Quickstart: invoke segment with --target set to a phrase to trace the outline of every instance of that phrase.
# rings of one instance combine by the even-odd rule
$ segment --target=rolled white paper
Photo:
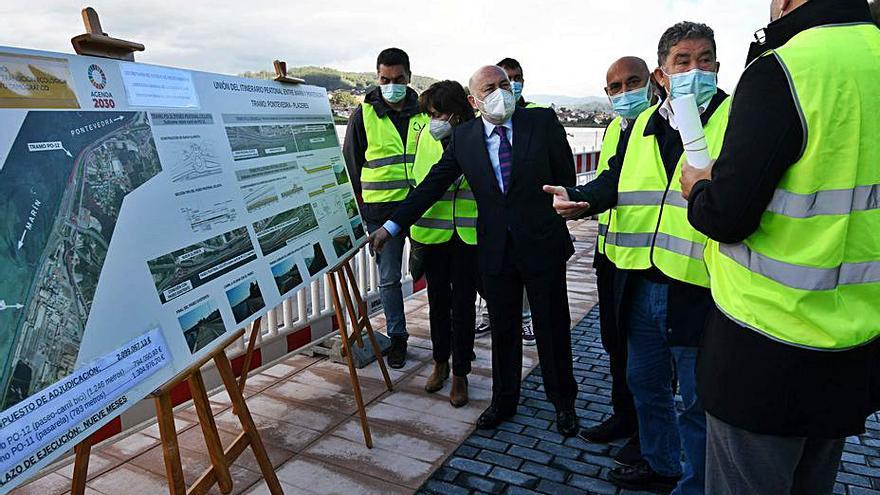
[[[689,94],[684,96],[671,100],[671,106],[674,113],[674,118],[680,134],[688,162],[693,167],[702,169],[708,167],[711,160],[706,139],[694,95]]]

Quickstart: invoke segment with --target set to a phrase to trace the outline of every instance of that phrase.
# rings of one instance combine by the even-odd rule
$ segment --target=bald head
[[[646,63],[643,59],[632,56],[627,56],[619,59],[610,66],[606,75],[606,84],[605,91],[610,96],[625,92],[643,88],[650,80],[650,71]]]
[[[470,94],[481,100],[498,88],[510,90],[511,86],[507,74],[503,68],[493,65],[488,65],[480,68],[470,77],[468,86],[470,91]]]

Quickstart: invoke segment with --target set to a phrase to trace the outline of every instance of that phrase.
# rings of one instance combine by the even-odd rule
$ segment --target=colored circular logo
[[[99,65],[93,64],[88,67],[88,77],[90,82],[96,89],[101,90],[105,88],[107,82],[107,78],[105,73]]]

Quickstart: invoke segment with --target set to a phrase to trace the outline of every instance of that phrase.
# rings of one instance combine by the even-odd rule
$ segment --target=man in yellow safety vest
[[[721,495],[746,493],[759,495],[789,493],[832,494],[846,437],[865,432],[865,419],[880,408],[880,133],[880,30],[872,22],[866,0],[775,0],[771,2],[772,21],[750,50],[750,62],[736,88],[723,148],[713,166],[704,170],[684,166],[681,183],[688,205],[690,224],[710,238],[705,253],[714,305],[706,324],[697,372],[699,393],[708,415],[707,492]]]
[[[416,92],[408,86],[412,77],[408,55],[398,48],[388,48],[380,53],[377,60],[377,87],[367,94],[363,103],[353,114],[347,128],[343,152],[354,191],[362,200],[361,213],[369,231],[379,229],[416,185],[411,171],[415,160],[417,135],[430,119],[420,111]],[[377,258],[380,294],[391,344],[388,354],[388,365],[393,368],[401,368],[405,365],[408,334],[406,328],[401,282],[401,267],[405,235],[392,240]]]

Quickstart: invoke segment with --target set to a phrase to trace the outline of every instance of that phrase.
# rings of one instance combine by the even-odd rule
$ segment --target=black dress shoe
[[[578,417],[573,409],[567,410],[557,412],[557,429],[559,433],[566,437],[573,437],[578,433],[579,429]]]
[[[615,440],[630,437],[636,432],[635,421],[627,421],[616,415],[614,415],[599,425],[582,430],[580,437],[585,440],[592,443],[609,443]]]
[[[663,476],[657,473],[644,460],[631,467],[622,467],[613,469],[609,474],[609,481],[621,488],[640,491],[648,491],[665,494],[671,492],[677,484],[681,476]]]
[[[397,336],[391,336],[391,345],[388,353],[387,362],[388,366],[394,369],[399,369],[404,367],[406,363],[407,341],[407,337]]]
[[[492,404],[481,414],[477,421],[476,425],[478,429],[494,429],[503,422],[516,414],[516,408],[501,408],[493,404]]]
[[[642,458],[638,434],[634,434],[614,455],[613,458],[614,462],[622,466],[633,466],[643,459]]]

